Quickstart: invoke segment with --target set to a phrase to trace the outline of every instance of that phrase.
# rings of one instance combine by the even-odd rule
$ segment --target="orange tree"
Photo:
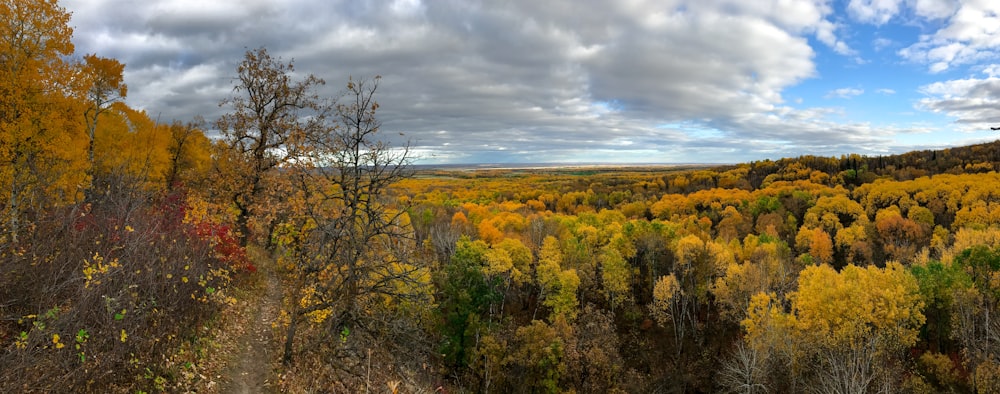
[[[0,67],[0,106],[0,191],[0,217],[3,221],[3,241],[14,241],[30,223],[26,223],[26,216],[54,203],[72,201],[78,197],[79,185],[85,184],[86,165],[83,161],[82,145],[77,142],[83,140],[74,102],[67,94],[73,71],[72,65],[64,59],[73,54],[72,31],[68,24],[71,15],[52,0],[21,1],[17,0],[0,0],[0,53],[4,54]]]

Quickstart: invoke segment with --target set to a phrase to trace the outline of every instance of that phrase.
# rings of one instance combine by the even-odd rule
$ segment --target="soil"
[[[238,299],[236,307],[241,309],[242,319],[231,319],[230,327],[222,328],[241,333],[234,337],[234,346],[223,346],[232,349],[228,365],[222,372],[220,393],[264,393],[279,392],[274,368],[279,352],[279,348],[274,340],[272,324],[278,317],[280,312],[282,294],[279,280],[274,273],[270,261],[258,261],[258,271],[252,275],[259,275],[255,280],[255,285],[246,291],[243,299]]]

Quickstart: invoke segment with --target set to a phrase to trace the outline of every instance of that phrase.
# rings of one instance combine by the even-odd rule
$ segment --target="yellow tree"
[[[78,141],[82,140],[79,125],[72,117],[75,104],[65,93],[70,91],[71,67],[65,59],[73,53],[72,30],[69,26],[70,14],[53,0],[2,0],[0,4],[0,52],[4,60],[0,63],[0,117],[0,183],[4,226],[14,242],[22,228],[21,220],[25,212],[53,203],[71,201],[77,198],[85,179],[85,164],[80,162],[83,157]]]
[[[705,241],[694,235],[689,235],[678,240],[675,249],[675,260],[674,273],[682,288],[690,299],[690,307],[697,309],[697,304],[707,301],[708,293],[714,279],[721,274],[733,262],[735,257],[726,247],[711,240]]]
[[[167,189],[171,189],[184,182],[197,182],[205,178],[211,164],[211,142],[199,128],[196,123],[183,124],[175,122],[169,126],[170,144],[168,148],[169,167],[165,176]]]
[[[542,304],[552,309],[550,319],[554,320],[557,316],[564,316],[571,320],[576,317],[578,302],[576,292],[580,285],[580,279],[575,269],[569,269],[563,270],[561,267],[563,256],[559,246],[559,242],[555,237],[549,236],[544,239],[536,269],[536,276],[543,300]]]
[[[819,353],[824,366],[819,377],[823,385],[841,387],[847,392],[863,392],[873,382],[880,367],[877,363],[882,356],[895,357],[902,350],[916,343],[918,333],[924,322],[923,303],[915,277],[899,263],[889,263],[883,270],[872,266],[864,268],[848,265],[839,274],[829,266],[823,265],[806,268],[799,277],[799,289],[793,298],[793,310],[797,318],[797,331],[819,346]]]
[[[839,230],[850,225],[860,220],[867,221],[867,216],[865,211],[861,205],[844,194],[835,194],[837,195],[820,197],[814,206],[807,211],[804,217],[803,225],[810,228],[820,228],[830,235],[836,235]]]
[[[793,286],[801,267],[794,262],[790,248],[782,241],[768,235],[748,235],[745,240],[743,247],[739,254],[740,263],[734,261],[726,267],[724,275],[716,279],[711,290],[722,317],[738,323],[744,319],[752,297],[759,293],[775,294],[781,298],[793,290]]]
[[[820,362],[820,367],[811,371],[816,384],[843,392],[861,393],[866,391],[876,380],[881,368],[886,367],[880,362],[898,357],[900,352],[916,343],[919,331],[924,322],[923,308],[924,304],[916,278],[899,263],[888,263],[886,268],[847,266],[839,273],[827,264],[806,267],[799,275],[799,289],[789,296],[791,303],[791,313],[785,313],[774,307],[774,296],[754,297],[743,325],[747,332],[746,341],[759,349],[773,349],[784,355],[789,366],[800,365],[805,359],[814,358]],[[808,372],[791,368],[793,373]]]
[[[658,278],[653,289],[653,302],[650,307],[650,313],[661,326],[671,322],[678,359],[682,352],[685,337],[690,333],[699,334],[696,330],[700,306],[708,303],[710,287],[716,276],[733,262],[734,257],[725,247],[710,240],[706,242],[694,235],[688,235],[678,240],[674,249],[675,261],[673,272]]]
[[[686,305],[689,296],[685,295],[675,275],[671,273],[660,277],[655,283],[653,291],[653,302],[649,305],[651,315],[662,327],[671,324],[675,346],[678,356],[681,351],[683,341],[687,333],[687,322],[692,319],[690,308]]]
[[[630,293],[631,289],[632,269],[622,254],[616,248],[609,244],[602,248],[598,258],[601,264],[601,276],[602,290],[611,307],[612,312],[624,303],[631,301]]]
[[[127,87],[123,79],[124,64],[112,59],[99,57],[94,54],[84,56],[84,62],[79,65],[80,71],[77,83],[86,107],[84,113],[89,140],[88,149],[88,160],[91,166],[95,164],[94,152],[98,119],[102,114],[111,108],[114,103],[124,99],[127,93]]]
[[[908,263],[914,259],[920,247],[929,241],[930,225],[922,225],[918,222],[907,218],[903,218],[898,207],[891,206],[881,210],[876,214],[875,227],[887,257],[901,262]]]
[[[114,110],[105,113],[100,126],[97,131],[97,138],[94,143],[95,155],[95,166],[93,170],[95,188],[101,188],[104,178],[126,176],[141,182],[147,189],[153,190],[162,189],[170,163],[169,151],[171,140],[166,128],[161,128],[143,111],[139,111],[129,108],[122,103],[114,103]],[[91,193],[98,192],[93,189]]]
[[[867,265],[872,261],[873,257],[872,245],[869,239],[868,222],[859,220],[853,224],[838,231],[835,237],[835,244],[838,249],[845,251],[845,259],[847,263],[851,263],[857,265]]]

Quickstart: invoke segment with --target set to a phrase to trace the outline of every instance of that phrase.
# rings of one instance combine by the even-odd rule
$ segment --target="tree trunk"
[[[16,178],[11,186],[10,209],[10,216],[9,223],[11,234],[11,243],[15,243],[16,245],[19,231],[19,225],[20,205],[18,197],[18,191],[16,185]]]
[[[298,312],[297,307],[292,316],[288,329],[286,333],[286,337],[284,347],[284,351],[282,360],[284,365],[290,365],[292,361],[293,355],[293,343],[297,325],[295,320]]]

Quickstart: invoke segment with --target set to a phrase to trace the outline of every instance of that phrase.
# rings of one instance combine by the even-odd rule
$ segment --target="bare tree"
[[[769,388],[765,383],[767,355],[766,350],[762,351],[746,344],[740,340],[729,359],[723,361],[718,377],[719,384],[730,393],[752,394],[769,392]]]
[[[409,257],[415,254],[416,244],[405,208],[393,206],[389,193],[391,185],[409,175],[406,168],[411,160],[408,146],[393,148],[375,137],[380,125],[375,116],[378,105],[374,99],[379,81],[378,77],[370,81],[350,81],[347,85],[346,102],[336,105],[336,123],[329,132],[310,141],[313,150],[295,165],[296,215],[277,230],[285,253],[294,267],[295,286],[292,291],[297,302],[292,303],[284,350],[284,362],[289,363],[295,353],[296,331],[300,325],[309,322],[339,340],[325,342],[337,348],[335,354],[348,343],[348,337],[380,331],[391,325],[382,312],[387,306],[416,301],[424,294],[419,278],[426,277],[426,267]]]
[[[845,346],[833,347],[825,347],[818,355],[821,367],[816,370],[817,383],[814,390],[818,393],[831,394],[839,394],[862,393],[868,392],[876,381],[879,357],[879,339],[876,335]]]

